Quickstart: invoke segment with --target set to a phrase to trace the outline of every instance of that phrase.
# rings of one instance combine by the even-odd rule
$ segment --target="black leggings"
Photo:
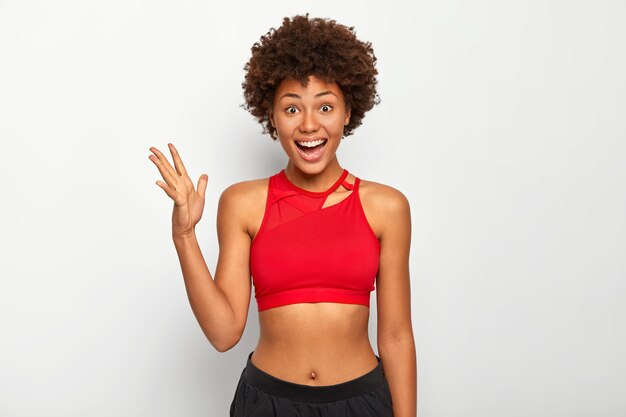
[[[355,379],[340,384],[325,386],[312,386],[293,383],[279,379],[255,367],[251,361],[252,352],[248,357],[246,366],[242,372],[230,409],[230,417],[393,417],[391,396],[379,357],[377,366],[371,371]]]

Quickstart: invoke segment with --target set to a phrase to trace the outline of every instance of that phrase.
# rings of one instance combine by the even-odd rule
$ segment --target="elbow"
[[[212,345],[218,352],[223,353],[231,349],[234,345],[229,346],[227,345],[222,345],[212,344]]]
[[[213,346],[215,350],[221,353],[223,353],[233,348],[236,344],[237,343],[220,343],[212,342],[211,340],[211,345]]]
[[[392,349],[397,349],[398,346],[414,345],[414,336],[411,328],[407,327],[409,328],[399,329],[396,331],[379,335],[377,342],[379,350],[385,350],[388,348]]]
[[[213,339],[209,338],[209,341],[211,344],[218,352],[223,353],[233,348],[239,342],[241,338],[241,334],[231,337],[227,338]]]
[[[243,324],[234,322],[227,322],[226,320],[222,320],[218,326],[214,325],[206,321],[200,321],[200,326],[205,336],[212,346],[219,352],[225,352],[233,348],[241,340],[245,326],[245,321]]]

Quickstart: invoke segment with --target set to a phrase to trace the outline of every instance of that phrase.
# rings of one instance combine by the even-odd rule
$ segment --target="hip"
[[[365,417],[370,416],[385,417],[393,415],[391,396],[380,359],[375,355],[376,363],[374,368],[357,377],[338,384],[326,385],[306,385],[283,380],[256,367],[252,361],[253,351],[248,357],[246,365],[241,374],[230,409],[230,417],[251,417],[260,416],[269,417],[314,416],[323,415],[331,417],[336,416],[354,416]]]

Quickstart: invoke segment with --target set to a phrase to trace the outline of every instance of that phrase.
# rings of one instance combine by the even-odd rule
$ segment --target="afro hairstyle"
[[[271,124],[269,115],[273,107],[274,94],[281,81],[288,79],[296,79],[306,86],[310,75],[328,82],[335,82],[343,92],[346,107],[351,113],[349,124],[344,128],[344,136],[350,136],[356,127],[360,126],[366,112],[381,101],[376,91],[377,81],[376,59],[371,43],[361,41],[356,37],[354,28],[338,24],[335,20],[320,18],[309,18],[309,13],[291,18],[285,17],[282,25],[278,29],[272,28],[251,47],[252,55],[244,67],[245,79],[242,85],[245,101],[244,108],[253,115],[264,128],[264,133],[269,133],[273,140],[277,140],[276,130]]]

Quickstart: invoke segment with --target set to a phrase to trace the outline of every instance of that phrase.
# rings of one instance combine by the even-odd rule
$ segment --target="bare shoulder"
[[[384,215],[399,215],[410,210],[410,205],[406,196],[399,190],[391,186],[372,181],[362,180],[360,187],[360,195],[363,205]]]
[[[235,217],[239,222],[242,228],[246,230],[252,238],[255,234],[262,219],[267,198],[269,177],[264,178],[242,181],[233,184],[224,189],[220,197],[219,204],[221,215]]]
[[[385,231],[394,225],[410,222],[410,203],[404,193],[394,187],[373,181],[362,180],[359,188],[359,192],[364,211],[369,222],[377,237],[381,238]]]
[[[267,195],[267,187],[269,178],[263,178],[261,179],[248,180],[235,183],[224,189],[220,197],[220,200],[226,200],[229,202],[240,204],[252,204],[260,199],[259,198]]]

